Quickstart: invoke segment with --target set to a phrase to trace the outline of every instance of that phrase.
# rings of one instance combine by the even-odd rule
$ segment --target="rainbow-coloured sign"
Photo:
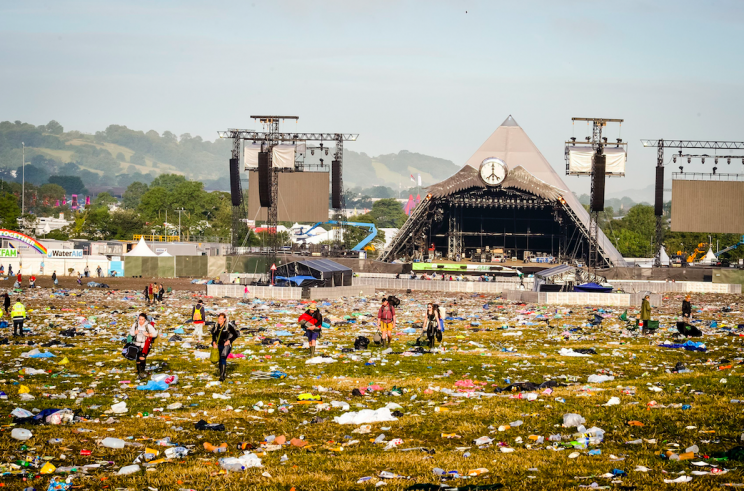
[[[4,229],[0,229],[0,238],[16,240],[28,245],[34,249],[38,252],[43,255],[47,255],[47,248],[35,239],[19,232]]]

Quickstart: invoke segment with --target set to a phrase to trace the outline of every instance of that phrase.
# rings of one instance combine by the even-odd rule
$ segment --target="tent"
[[[283,277],[289,279],[299,277],[311,277],[316,280],[320,280],[325,287],[340,286],[351,286],[353,273],[351,269],[334,261],[326,259],[308,259],[291,262],[278,267],[276,273],[276,278]]]
[[[714,264],[717,262],[717,258],[713,252],[712,253],[712,248],[709,248],[709,250],[705,256],[701,261],[702,264]]]
[[[137,245],[129,252],[125,254],[125,256],[138,257],[158,257],[158,255],[149,248],[145,242],[143,237],[141,237]]]
[[[159,257],[174,257],[171,255],[166,251],[165,251],[160,254],[159,253]]]
[[[670,264],[670,259],[668,255],[665,250],[665,249],[663,245],[662,246],[659,253],[659,258],[661,266],[669,266]]]

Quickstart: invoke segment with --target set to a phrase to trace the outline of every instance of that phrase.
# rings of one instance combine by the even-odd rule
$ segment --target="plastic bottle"
[[[118,438],[106,437],[101,441],[101,445],[108,448],[116,449],[120,449],[125,446],[125,442]]]
[[[436,407],[435,410],[435,412],[445,412],[449,411],[449,408],[441,407]]]
[[[29,439],[33,436],[31,432],[29,430],[21,428],[14,428],[11,433],[11,437],[17,440],[24,441]]]
[[[685,453],[689,453],[698,454],[699,452],[699,447],[696,445],[692,445],[692,446],[687,448],[685,451]]]
[[[226,459],[220,459],[219,461],[220,465],[224,470],[236,472],[245,470],[245,466],[242,465],[237,459],[233,458],[228,458]]]
[[[140,471],[140,466],[135,464],[134,465],[130,465],[123,467],[118,471],[117,475],[127,475],[135,473]]]
[[[522,425],[524,421],[518,420],[510,423],[509,422],[509,426],[512,427],[517,427]]]

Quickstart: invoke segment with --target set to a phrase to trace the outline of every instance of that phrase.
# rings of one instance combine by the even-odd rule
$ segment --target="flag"
[[[410,180],[415,183],[416,183],[416,180],[412,174],[410,176]]]
[[[417,183],[420,188],[422,185],[422,181],[421,176],[419,173],[417,176],[418,178]]]

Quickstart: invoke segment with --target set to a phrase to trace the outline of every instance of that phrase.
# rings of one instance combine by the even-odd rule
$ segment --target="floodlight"
[[[714,176],[716,173],[717,167],[713,167],[713,169],[712,169]]]
[[[677,157],[675,156],[673,156],[673,162],[676,163],[677,161]]]
[[[705,157],[702,157],[701,159],[701,163],[704,164],[705,162]]]
[[[688,164],[691,163],[691,157],[688,156],[687,158],[687,162]]]
[[[681,173],[685,172],[683,170],[683,166],[679,166],[680,171]]]

